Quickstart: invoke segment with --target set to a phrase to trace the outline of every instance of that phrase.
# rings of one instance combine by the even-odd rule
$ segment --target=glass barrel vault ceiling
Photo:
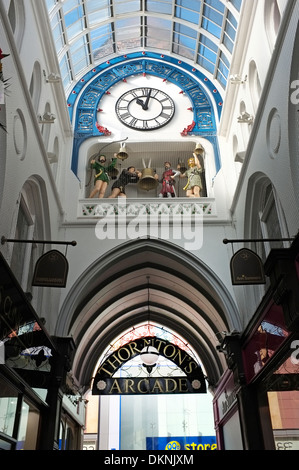
[[[235,40],[242,0],[45,0],[48,11],[60,67],[61,77],[67,94],[82,76],[92,68],[112,57],[136,51],[145,50],[177,56],[181,59],[196,66],[210,78],[216,80],[224,91],[225,90]]]

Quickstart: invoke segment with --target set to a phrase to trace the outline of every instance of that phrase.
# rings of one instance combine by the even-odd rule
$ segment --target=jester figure
[[[162,181],[162,187],[160,192],[159,197],[174,197],[176,196],[174,184],[175,184],[175,177],[181,173],[178,171],[174,171],[171,167],[171,166],[170,162],[164,162],[165,171],[163,173],[161,183]]]
[[[183,189],[186,190],[186,197],[200,197],[200,193],[202,189],[202,169],[197,156],[194,152],[192,157],[188,159],[188,168],[182,176],[188,178],[187,183]]]

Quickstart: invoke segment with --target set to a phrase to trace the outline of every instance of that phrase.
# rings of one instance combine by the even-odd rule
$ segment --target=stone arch
[[[210,382],[215,384],[226,368],[223,358],[216,349],[221,331],[240,330],[241,323],[236,306],[221,280],[203,263],[189,253],[168,242],[154,239],[143,238],[125,243],[94,262],[80,277],[69,292],[61,309],[57,324],[56,335],[61,336],[72,336],[77,346],[73,369],[74,374],[82,385],[87,385],[98,359],[108,344],[124,331],[133,325],[147,320],[150,305],[151,319],[177,332],[189,342],[202,360]]]

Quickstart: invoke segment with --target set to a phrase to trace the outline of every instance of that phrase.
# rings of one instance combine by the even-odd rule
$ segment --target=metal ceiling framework
[[[80,0],[45,0],[48,11],[63,82],[67,95],[73,87],[89,70],[111,58],[141,50],[171,55],[187,62],[205,73],[224,90],[226,86],[232,54],[236,37],[242,0]]]

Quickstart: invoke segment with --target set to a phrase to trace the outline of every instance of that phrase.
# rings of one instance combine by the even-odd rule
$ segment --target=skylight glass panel
[[[210,33],[218,39],[220,39],[222,30],[220,26],[216,25],[215,23],[211,21],[207,18],[203,17],[202,21],[202,25],[203,29],[204,29]]]
[[[217,59],[218,48],[216,44],[204,35],[201,33],[200,38],[199,46],[198,48],[197,63],[203,67],[211,73],[214,74],[215,70],[215,67]]]
[[[70,40],[80,33],[85,27],[84,11],[82,6],[80,0],[68,0],[63,3],[62,7],[64,14],[64,21],[66,26],[68,38]]]
[[[129,13],[136,12],[140,11],[140,0],[114,0],[114,15],[128,14]]]
[[[59,12],[53,16],[51,23],[52,32],[56,50],[58,54],[64,46],[65,44],[63,29],[61,17]]]
[[[110,23],[95,29],[90,32],[90,39],[91,47],[93,55],[93,59],[95,63],[99,61],[102,57],[108,56],[106,55],[113,53],[113,41],[112,26]]]
[[[242,3],[242,0],[230,0],[230,1],[235,8],[239,11],[240,11]]]
[[[56,0],[46,0],[46,3],[47,9],[50,13],[51,11],[56,4]]]
[[[110,7],[111,5],[112,0],[85,0],[86,10],[86,11],[90,13],[92,12],[104,10]]]
[[[219,60],[218,68],[216,76],[217,79],[225,89],[226,86],[227,78],[228,78],[229,68],[230,65],[228,60],[224,53],[222,52],[221,52]]]
[[[76,75],[78,75],[82,69],[86,68],[90,63],[89,53],[87,40],[86,36],[83,37],[78,39],[70,48],[70,52],[72,57],[72,61],[75,74]]]
[[[159,13],[166,14],[172,14],[172,5],[173,1],[171,0],[158,1],[156,0],[148,0],[146,3],[146,11]]]
[[[70,63],[69,65],[68,54],[64,55],[59,64],[60,68],[61,76],[63,85],[65,89],[69,86],[73,78],[71,72]]]
[[[156,17],[147,17],[146,24],[146,47],[152,47],[162,49],[169,49],[170,45],[170,41],[171,29],[172,25],[171,21]]]
[[[214,68],[217,58],[217,49],[218,49],[212,41],[205,37],[205,36],[201,35],[200,38],[200,43],[198,49],[198,59],[200,62],[202,58],[206,64],[206,60],[210,62]],[[210,71],[210,66],[209,69]]]
[[[130,17],[132,18],[127,18],[123,20],[117,20],[115,23],[116,46],[117,52],[122,52],[128,49],[136,48],[141,47],[141,32],[140,17]]]
[[[221,0],[204,0],[204,2],[206,5],[210,5],[213,9],[217,10],[223,14],[225,10],[225,7]]]
[[[111,0],[86,0],[86,14],[88,18],[88,22],[89,26],[92,26],[103,22],[111,18]]]
[[[194,24],[198,24],[199,23],[200,11],[201,2],[198,0],[176,0],[175,15],[176,17],[190,22]]]
[[[173,47],[173,52],[180,54],[190,59],[193,59],[195,51],[196,46],[196,42],[197,32],[191,28],[179,23],[175,23],[174,27],[173,42],[174,42]]]

